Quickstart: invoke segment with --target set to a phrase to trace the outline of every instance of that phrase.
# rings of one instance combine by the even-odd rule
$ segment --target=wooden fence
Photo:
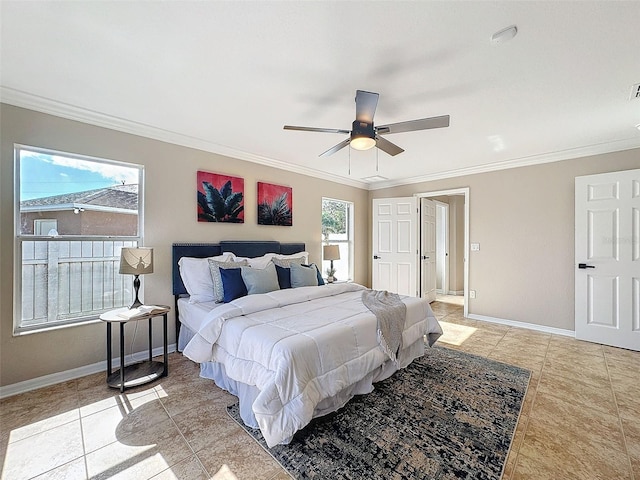
[[[133,299],[132,275],[119,275],[120,251],[122,247],[136,246],[136,242],[128,241],[106,241],[62,240],[22,241],[22,308],[21,327],[44,324],[59,323],[74,319],[94,317],[107,310],[129,305]]]

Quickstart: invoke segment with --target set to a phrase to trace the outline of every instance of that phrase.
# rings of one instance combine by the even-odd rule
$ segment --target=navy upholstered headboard
[[[174,296],[183,295],[187,293],[181,278],[178,265],[178,261],[183,257],[188,257],[203,258],[220,255],[224,252],[231,252],[240,257],[259,257],[268,253],[291,254],[305,251],[305,243],[281,243],[277,241],[221,241],[218,243],[174,243],[172,246],[172,274],[173,292]]]
[[[178,262],[182,257],[188,257],[203,258],[220,255],[224,252],[231,252],[240,257],[259,257],[269,253],[292,254],[305,251],[305,243],[282,243],[275,241],[221,241],[218,243],[174,243],[172,246],[172,276],[173,292],[175,299],[176,331],[176,341],[178,341],[181,323],[178,307],[178,300],[180,296],[187,294],[186,289],[182,281],[180,274]]]

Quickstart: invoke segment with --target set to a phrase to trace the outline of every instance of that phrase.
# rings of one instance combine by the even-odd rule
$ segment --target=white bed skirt
[[[186,346],[193,337],[196,334],[189,329],[189,328],[182,324],[179,331],[178,346],[177,348],[179,352],[182,352]]]

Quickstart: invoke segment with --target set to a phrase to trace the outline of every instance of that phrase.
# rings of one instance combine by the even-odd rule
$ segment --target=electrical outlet
[[[480,251],[480,244],[478,243],[471,243],[471,251]]]
[[[476,291],[474,290],[470,290],[469,293],[469,295],[471,299],[475,299],[476,297]]]

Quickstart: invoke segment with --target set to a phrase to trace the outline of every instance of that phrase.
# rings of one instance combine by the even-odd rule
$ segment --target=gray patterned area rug
[[[355,397],[338,412],[315,419],[295,436],[290,444],[267,448],[260,431],[245,427],[240,418],[237,404],[229,407],[229,414],[287,470],[292,477],[299,479],[450,479],[497,480],[501,477],[530,377],[528,370],[442,347],[428,348],[426,354],[387,380],[375,384],[372,394]]]

